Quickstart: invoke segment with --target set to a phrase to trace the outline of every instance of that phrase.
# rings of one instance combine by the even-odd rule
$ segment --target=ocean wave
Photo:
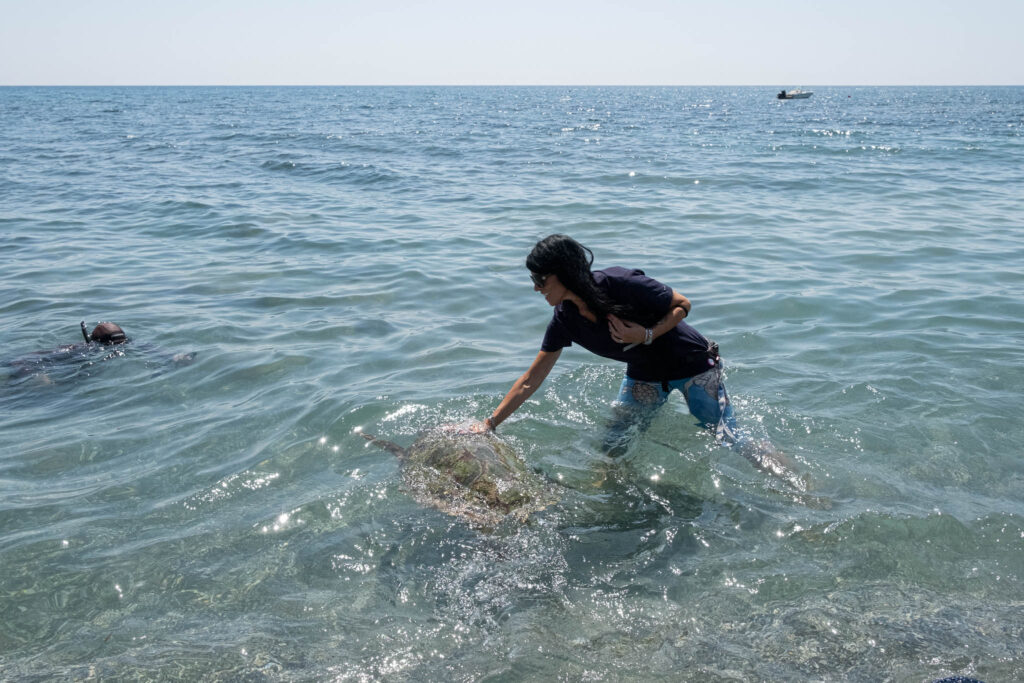
[[[371,164],[325,163],[283,161],[264,161],[260,167],[271,172],[286,173],[301,177],[322,181],[356,185],[377,186],[394,186],[402,183],[404,179],[402,175],[393,170]]]

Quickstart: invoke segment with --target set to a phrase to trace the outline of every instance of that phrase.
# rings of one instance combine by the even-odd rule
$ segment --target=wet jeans
[[[646,429],[657,410],[665,403],[672,390],[678,390],[683,394],[690,412],[697,420],[699,425],[714,433],[717,441],[728,446],[738,446],[746,438],[739,431],[723,380],[720,367],[716,366],[694,377],[673,380],[666,383],[643,381],[625,377],[613,406],[614,415],[604,441],[605,451],[614,456],[624,453],[632,437]]]

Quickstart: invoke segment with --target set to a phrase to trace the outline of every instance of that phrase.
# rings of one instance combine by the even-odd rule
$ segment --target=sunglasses
[[[531,271],[530,277],[534,285],[542,289],[549,275],[540,275]]]

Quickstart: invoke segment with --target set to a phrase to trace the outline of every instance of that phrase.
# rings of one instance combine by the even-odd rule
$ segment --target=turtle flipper
[[[371,442],[389,451],[399,458],[405,458],[407,455],[407,451],[391,441],[380,439],[374,436],[365,433],[361,433],[361,436]]]

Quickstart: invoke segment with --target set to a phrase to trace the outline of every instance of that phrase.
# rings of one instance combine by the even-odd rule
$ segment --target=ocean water
[[[993,682],[1024,679],[1024,88],[816,88],[811,100],[777,102],[774,88],[437,88],[0,88],[0,640],[0,678],[7,680],[409,681],[630,680],[930,680],[960,673]],[[623,369],[575,347],[566,351],[548,381],[499,431],[534,470],[557,484],[561,499],[528,522],[482,531],[411,498],[395,457],[367,445],[357,428],[407,445],[425,428],[487,416],[536,353],[550,313],[522,265],[534,241],[552,232],[567,232],[596,252],[596,266],[638,266],[692,299],[691,324],[720,343],[739,420],[788,455],[810,489],[801,493],[710,442],[676,395],[621,459],[606,458],[599,443]],[[79,341],[81,322],[118,321],[133,340],[121,353],[35,354]]]

